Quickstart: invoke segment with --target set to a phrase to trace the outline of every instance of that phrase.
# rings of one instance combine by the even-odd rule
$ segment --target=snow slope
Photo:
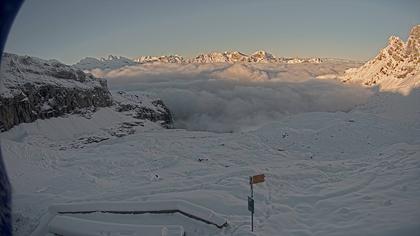
[[[420,228],[418,221],[420,214],[420,139],[419,112],[408,118],[389,116],[402,108],[396,106],[403,100],[410,105],[403,109],[420,111],[418,103],[408,101],[419,101],[420,92],[407,97],[393,94],[384,98],[380,95],[364,106],[347,113],[306,113],[290,116],[256,130],[248,132],[228,133],[195,132],[182,130],[166,130],[149,122],[135,128],[135,133],[120,138],[116,137],[101,141],[76,145],[70,145],[84,137],[101,136],[105,127],[111,129],[129,118],[107,108],[102,108],[89,119],[75,116],[36,121],[35,123],[20,125],[1,135],[6,165],[14,187],[14,214],[16,235],[26,235],[35,229],[41,217],[52,203],[71,203],[97,201],[185,200],[208,208],[228,219],[229,226],[223,230],[177,215],[117,215],[102,213],[74,216],[79,218],[106,222],[135,224],[140,221],[152,225],[181,224],[189,235],[245,235],[249,228],[249,213],[246,207],[246,198],[249,193],[248,176],[265,172],[267,181],[255,187],[256,215],[256,235],[418,235]]]

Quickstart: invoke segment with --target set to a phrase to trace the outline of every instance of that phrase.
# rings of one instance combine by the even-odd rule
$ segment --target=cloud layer
[[[137,90],[153,92],[162,98],[174,115],[175,127],[193,130],[203,130],[219,132],[228,132],[244,130],[260,126],[268,122],[278,120],[286,115],[307,112],[325,112],[348,111],[358,104],[365,103],[371,92],[363,88],[346,86],[330,80],[318,80],[313,77],[323,73],[332,73],[337,69],[333,66],[329,68],[300,65],[289,66],[256,64],[252,65],[236,64],[230,65],[222,64],[184,65],[162,64],[160,65],[148,65],[128,67],[111,71],[92,71],[96,76],[108,78],[109,85],[112,90]]]

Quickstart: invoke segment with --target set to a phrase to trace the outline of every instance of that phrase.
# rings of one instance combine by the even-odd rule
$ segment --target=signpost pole
[[[254,212],[254,208],[253,189],[253,184],[261,183],[265,181],[265,175],[263,174],[258,175],[250,176],[249,180],[251,193],[249,197],[248,195],[248,209],[251,213],[251,230],[253,233],[254,223],[253,218]]]
[[[253,232],[253,225],[254,227],[253,222],[253,213],[251,213],[251,232]]]
[[[252,177],[250,177],[250,181],[251,195],[252,200],[253,198],[253,188]],[[253,221],[253,217],[254,211],[251,211],[251,230],[253,233],[253,225],[254,227]]]

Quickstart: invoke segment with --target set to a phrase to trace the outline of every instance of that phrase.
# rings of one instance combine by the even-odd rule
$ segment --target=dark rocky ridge
[[[0,132],[8,130],[18,124],[32,122],[38,119],[45,119],[79,111],[86,108],[93,109],[100,107],[105,107],[121,103],[114,101],[107,87],[106,80],[97,78],[71,66],[66,65],[54,60],[44,60],[37,58],[4,53],[3,54],[0,77]],[[160,121],[164,127],[170,127],[172,120],[169,110],[156,99],[155,104],[151,104],[153,108],[132,104],[138,119],[147,119],[155,122]]]
[[[2,131],[7,130],[18,124],[23,123],[32,122],[38,119],[44,119],[58,116],[75,111],[76,109],[90,107],[102,107],[111,105],[112,101],[106,90],[99,88],[94,88],[89,90],[65,89],[58,86],[47,85],[36,87],[30,84],[26,84],[22,89],[22,92],[12,97],[0,97],[0,130]]]
[[[115,103],[116,103],[116,111],[125,113],[135,118],[145,120],[149,120],[153,122],[159,122],[163,127],[168,128],[172,128],[173,124],[173,119],[170,111],[163,102],[163,101],[159,99],[146,94],[137,94],[130,92],[120,91],[112,95]]]
[[[89,107],[99,107],[110,106],[112,103],[112,98],[110,93],[107,88],[106,81],[98,79],[81,71],[53,60],[48,61],[26,56],[19,56],[5,53],[2,58],[1,73],[0,79],[2,80],[3,86],[0,98],[0,128],[2,131],[7,130],[20,123],[27,122],[32,122],[38,119],[44,119],[58,116],[75,111],[77,109]]]

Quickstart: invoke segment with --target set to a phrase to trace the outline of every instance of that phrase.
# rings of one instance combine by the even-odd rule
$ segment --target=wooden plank
[[[265,181],[265,175],[263,174],[258,175],[252,176],[251,180],[251,184],[255,184],[260,183]]]

